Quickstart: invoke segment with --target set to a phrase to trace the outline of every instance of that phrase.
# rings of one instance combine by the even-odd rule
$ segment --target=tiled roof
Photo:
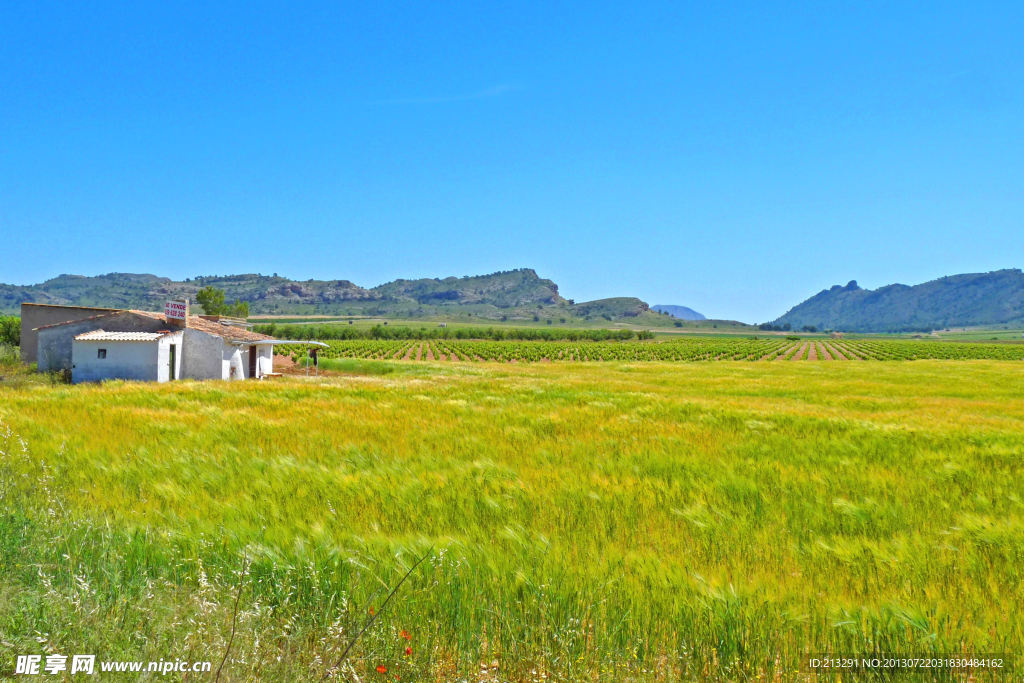
[[[220,337],[229,341],[242,342],[255,342],[272,340],[272,337],[247,330],[243,328],[205,319],[198,316],[189,316],[188,327],[208,334]],[[138,310],[115,310],[113,312],[88,318],[42,326],[36,330],[100,319],[127,313],[149,318],[171,326],[164,314],[155,312]]]
[[[270,340],[270,337],[241,328],[202,318],[198,316],[189,316],[188,323],[189,328],[226,339],[230,341],[257,341]],[[133,310],[130,312],[158,320],[166,323],[167,319],[163,314],[146,311]]]
[[[108,332],[101,329],[78,335],[73,338],[77,341],[115,341],[142,342],[155,341],[171,333],[172,332],[158,332],[154,333],[146,332]]]
[[[221,337],[228,340],[233,341],[251,342],[260,341],[271,340],[272,337],[247,330],[243,328],[203,319],[197,316],[190,316],[188,322],[188,327],[202,332]]]

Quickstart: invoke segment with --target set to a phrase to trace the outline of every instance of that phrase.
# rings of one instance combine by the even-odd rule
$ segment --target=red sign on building
[[[165,303],[165,308],[164,313],[166,318],[172,319],[187,320],[188,308],[187,304],[182,302],[171,301]]]

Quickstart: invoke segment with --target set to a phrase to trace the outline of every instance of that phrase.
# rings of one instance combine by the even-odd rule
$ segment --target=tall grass
[[[0,368],[9,369],[17,367],[20,363],[20,352],[18,347],[10,344],[0,343]]]
[[[186,650],[216,660],[225,646],[238,574],[248,561],[237,651],[224,671],[229,680],[317,680],[413,559],[432,545],[436,553],[410,581],[358,649],[352,667],[361,680],[384,680],[375,667],[409,678],[532,680],[789,680],[807,651],[1016,652],[1023,642],[1024,566],[1024,402],[1019,395],[1024,369],[1011,362],[922,362],[911,364],[631,364],[445,368],[443,374],[357,376],[310,382],[131,384],[0,390],[0,418],[11,428],[3,453],[4,516],[0,528],[0,647],[4,655],[48,648],[157,659]]]

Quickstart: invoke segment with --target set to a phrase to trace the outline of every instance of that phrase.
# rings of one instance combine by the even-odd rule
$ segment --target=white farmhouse
[[[126,379],[163,382],[179,379],[221,379],[228,380],[259,379],[273,374],[273,338],[250,331],[244,321],[216,316],[190,316],[187,302],[168,302],[164,314],[134,310],[113,310],[92,317],[47,325],[34,329],[38,336],[38,367],[41,371],[70,370],[73,383],[118,379]]]
[[[75,336],[72,345],[72,382],[77,383],[116,378],[133,380],[165,382],[179,378],[181,374],[181,352],[183,332],[109,332],[101,329]]]

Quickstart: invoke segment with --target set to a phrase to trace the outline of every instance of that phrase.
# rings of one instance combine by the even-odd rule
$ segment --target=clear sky
[[[1024,2],[734,3],[520,2],[412,3],[4,3],[0,11],[0,283],[31,284],[62,273],[149,272],[173,277],[250,272],[378,284],[400,277],[445,277],[532,266],[577,301],[617,295],[690,306],[710,316],[756,322],[772,319],[819,289],[854,279],[867,287],[1024,265]]]

